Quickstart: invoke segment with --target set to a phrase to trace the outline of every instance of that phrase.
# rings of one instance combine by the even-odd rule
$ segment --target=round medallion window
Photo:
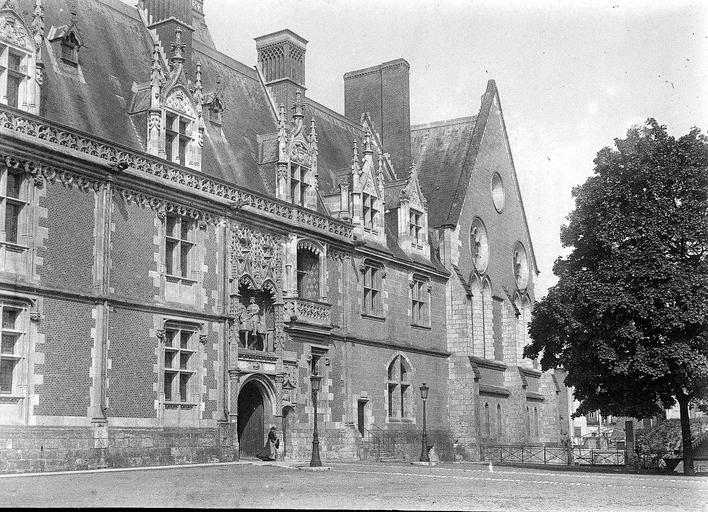
[[[519,241],[515,246],[513,254],[513,269],[518,289],[525,289],[528,283],[529,277],[529,270],[527,254],[523,246]]]
[[[477,217],[473,221],[470,231],[470,247],[474,268],[480,273],[485,273],[489,260],[489,246],[487,232],[485,227],[481,219]]]
[[[505,194],[503,186],[502,179],[498,172],[493,174],[492,181],[492,198],[495,209],[501,214],[505,204]]]

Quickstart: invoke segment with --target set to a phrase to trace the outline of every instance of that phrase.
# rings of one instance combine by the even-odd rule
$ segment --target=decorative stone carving
[[[29,49],[32,49],[29,42],[31,38],[29,36],[28,32],[19,20],[10,13],[0,17],[0,38],[18,46]]]
[[[171,109],[184,114],[192,118],[196,118],[196,114],[191,101],[187,96],[185,92],[182,88],[177,88],[168,95],[165,101],[165,106]]]
[[[166,200],[145,195],[145,194],[120,187],[114,188],[114,196],[118,195],[128,204],[133,203],[143,207],[151,208],[161,220],[165,220],[167,213],[175,213],[181,216],[191,218],[199,221],[198,225],[200,229],[206,229],[206,224],[220,225],[222,218],[195,209],[176,204]]]
[[[236,280],[247,274],[253,280],[256,288],[261,288],[267,278],[277,283],[282,283],[282,263],[283,257],[282,250],[283,238],[277,235],[258,231],[242,225],[234,227],[232,242],[231,280]]]
[[[11,112],[0,105],[0,125],[4,128],[94,156],[113,163],[126,162],[130,168],[140,172],[186,186],[233,202],[240,201],[256,210],[273,215],[285,220],[295,222],[339,236],[349,239],[353,237],[351,224],[327,217],[312,210],[304,211],[295,207],[246,190],[222,183],[218,183],[204,176],[173,165],[161,159],[153,158],[132,150],[114,147],[106,143],[64,128],[60,128],[30,114]],[[49,171],[53,168],[46,167]]]

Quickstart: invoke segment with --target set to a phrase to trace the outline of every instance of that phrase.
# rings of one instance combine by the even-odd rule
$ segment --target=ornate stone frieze
[[[223,218],[193,208],[187,207],[159,198],[148,195],[121,187],[114,188],[114,197],[120,197],[128,204],[133,203],[145,208],[151,208],[162,220],[167,213],[175,213],[181,216],[190,218],[215,225],[221,225]]]
[[[283,237],[275,234],[259,231],[243,225],[236,225],[233,230],[232,245],[231,279],[236,280],[247,274],[252,278],[256,287],[261,288],[265,280],[270,279],[282,288]]]
[[[32,176],[34,184],[39,187],[43,186],[45,180],[51,183],[58,182],[69,188],[77,187],[80,190],[84,190],[92,189],[96,191],[100,190],[101,182],[69,171],[57,169],[53,167],[26,160],[19,159],[9,155],[4,154],[0,154],[0,158],[5,166],[12,169],[23,170]]]
[[[294,206],[225,184],[217,182],[199,173],[172,166],[168,162],[146,156],[128,149],[114,146],[100,140],[54,126],[33,115],[17,111],[4,105],[0,105],[0,127],[53,143],[115,163],[122,163],[135,170],[176,183],[234,202],[238,202],[255,210],[274,215],[282,219],[295,222],[345,238],[352,238],[352,226],[341,221],[327,217],[311,210],[305,211]]]

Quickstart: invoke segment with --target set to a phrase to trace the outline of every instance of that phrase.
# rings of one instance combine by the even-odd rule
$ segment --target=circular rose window
[[[494,173],[492,180],[492,198],[495,209],[501,214],[505,204],[505,194],[503,186],[502,179],[499,173]]]
[[[473,263],[476,270],[480,273],[485,273],[489,260],[489,248],[487,232],[485,227],[481,219],[477,217],[473,221],[470,231],[470,246]]]
[[[529,269],[527,255],[525,249],[520,242],[515,245],[513,256],[513,269],[518,289],[525,289],[528,283],[529,275]]]

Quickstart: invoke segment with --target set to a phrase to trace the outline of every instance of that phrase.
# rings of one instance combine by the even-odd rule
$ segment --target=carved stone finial
[[[185,59],[183,53],[186,47],[186,44],[182,42],[182,29],[178,26],[175,30],[175,40],[169,44],[173,53],[171,60],[172,64],[183,64]]]
[[[363,154],[366,155],[370,154],[373,155],[372,142],[372,135],[370,130],[367,126],[367,128],[364,139],[364,143]]]
[[[193,96],[199,115],[201,115],[204,96],[203,92],[203,88],[201,70],[201,64],[197,62],[195,73],[195,81],[194,85]]]
[[[2,7],[6,9],[17,10],[17,5],[15,0],[6,0],[4,3],[4,5]]]
[[[162,71],[160,60],[160,47],[159,42],[155,41],[153,48],[153,56],[151,70],[151,86],[156,87],[161,87]]]
[[[357,168],[359,163],[358,147],[358,143],[356,139],[353,142],[353,152],[352,165],[356,164]]]
[[[34,38],[38,61],[41,61],[41,49],[43,45],[45,33],[44,15],[44,11],[41,0],[36,0],[32,20],[32,27],[34,34]]]
[[[310,133],[309,139],[310,143],[313,147],[314,150],[317,150],[317,137],[315,121],[314,116],[311,120]]]

